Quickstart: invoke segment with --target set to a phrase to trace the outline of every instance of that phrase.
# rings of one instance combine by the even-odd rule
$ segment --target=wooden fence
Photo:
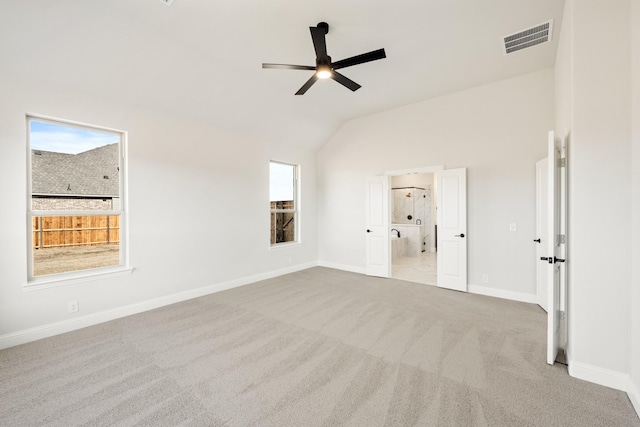
[[[286,201],[270,201],[271,217],[271,244],[286,242],[291,242],[295,240],[295,226],[294,222],[295,214],[292,212],[279,212],[276,210],[285,209],[294,209],[294,200],[290,200]]]
[[[90,215],[88,216],[48,216],[32,217],[33,243],[34,248],[41,248],[88,245],[109,244],[120,243],[120,217],[116,215]]]

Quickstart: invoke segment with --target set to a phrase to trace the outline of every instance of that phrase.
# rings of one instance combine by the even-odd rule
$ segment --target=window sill
[[[31,291],[45,289],[96,280],[131,275],[135,268],[127,267],[115,267],[113,268],[71,273],[64,273],[38,278],[28,281],[26,285],[23,286],[24,291]]]
[[[270,245],[270,250],[278,250],[293,247],[302,245],[302,243],[298,241],[295,242],[279,243],[278,244]]]

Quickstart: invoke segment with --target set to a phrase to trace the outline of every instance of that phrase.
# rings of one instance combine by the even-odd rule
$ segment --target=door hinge
[[[558,167],[563,168],[561,167],[566,167],[566,157],[563,157],[558,159]]]
[[[560,318],[561,320],[565,320],[566,318],[566,312],[564,311],[560,311]]]

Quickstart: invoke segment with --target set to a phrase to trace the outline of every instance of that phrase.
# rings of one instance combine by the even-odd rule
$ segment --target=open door
[[[436,173],[437,179],[437,221],[438,225],[437,240],[438,255],[437,260],[437,286],[439,287],[467,292],[467,244],[466,201],[466,168],[439,171]]]
[[[547,269],[548,299],[547,316],[547,363],[553,365],[557,356],[560,347],[561,299],[562,274],[564,270],[563,248],[561,246],[565,241],[561,228],[565,214],[562,209],[565,205],[560,196],[566,194],[560,186],[565,183],[560,173],[564,171],[564,159],[560,157],[563,151],[562,143],[555,138],[555,133],[551,131],[548,138],[548,200],[547,204],[548,226],[547,234],[548,244],[548,255],[541,257],[541,261],[546,261]]]
[[[368,275],[388,278],[390,275],[390,255],[389,218],[390,214],[389,197],[389,188],[390,176],[375,176],[367,178],[366,187],[366,216],[365,220],[366,232],[366,264],[365,273]]]
[[[536,237],[534,241],[536,244],[536,269],[537,301],[538,305],[546,311],[548,311],[548,292],[547,261],[540,259],[548,256],[550,249],[548,237],[548,186],[549,162],[548,157],[541,160],[536,163]]]

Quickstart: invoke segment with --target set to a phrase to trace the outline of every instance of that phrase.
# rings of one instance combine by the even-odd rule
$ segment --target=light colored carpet
[[[318,267],[31,343],[0,351],[0,424],[10,426],[140,425],[161,426],[592,426],[640,426],[627,394],[568,377],[565,366],[545,364],[545,314],[538,306],[451,291],[390,279],[380,279]]]

